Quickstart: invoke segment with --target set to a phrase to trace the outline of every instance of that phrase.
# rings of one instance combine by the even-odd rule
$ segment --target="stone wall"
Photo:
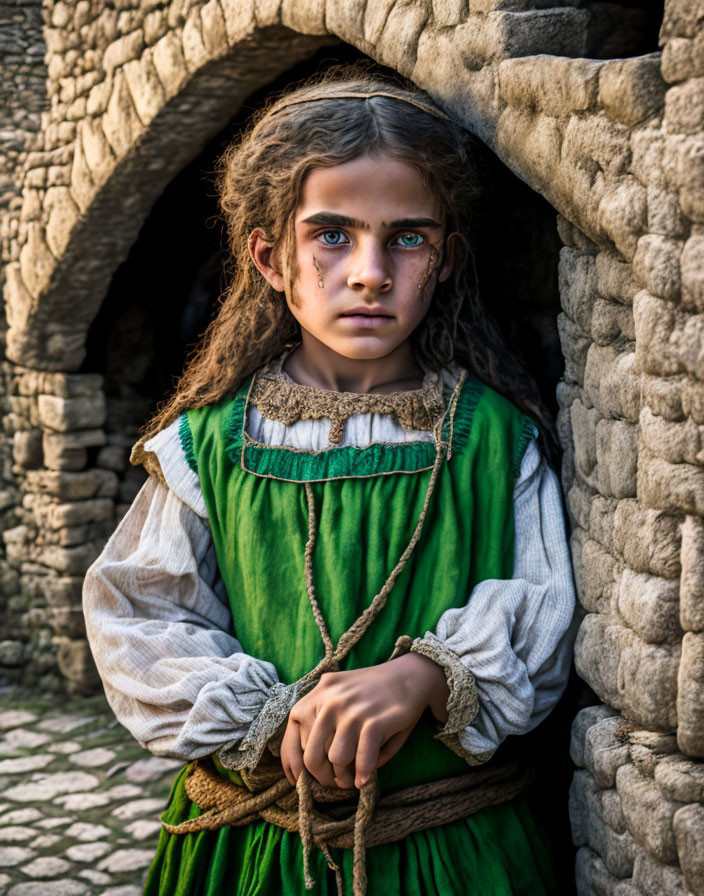
[[[45,4],[49,108],[42,121],[41,140],[20,171],[21,211],[8,219],[6,306],[11,384],[6,429],[13,439],[13,475],[23,503],[5,536],[4,577],[30,598],[38,632],[49,609],[60,668],[76,690],[95,684],[80,617],[80,581],[126,501],[108,438],[110,413],[100,378],[79,371],[89,327],[148,210],[170,179],[235,112],[248,94],[324,43],[339,39],[411,78],[483,140],[500,159],[556,208],[561,241],[559,329],[565,361],[558,422],[564,450],[563,481],[573,528],[572,548],[583,617],[576,647],[576,669],[602,702],[579,713],[573,728],[572,756],[578,768],[570,795],[580,894],[704,893],[704,703],[704,333],[704,9],[692,0],[667,1],[658,46],[643,45],[648,15],[633,7],[581,3],[548,8],[522,0],[367,0],[229,0],[101,3],[82,0]]]

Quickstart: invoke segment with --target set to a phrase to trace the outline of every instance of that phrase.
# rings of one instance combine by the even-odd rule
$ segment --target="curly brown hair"
[[[357,67],[340,67],[317,77],[268,104],[256,114],[243,136],[228,147],[219,162],[217,177],[220,204],[226,220],[230,255],[230,282],[217,313],[188,362],[173,392],[146,424],[130,458],[134,464],[144,463],[143,443],[190,409],[216,403],[232,395],[250,374],[300,340],[300,328],[286,304],[285,295],[274,290],[256,268],[249,254],[249,235],[260,227],[266,240],[285,249],[288,294],[296,275],[294,219],[304,180],[312,169],[337,165],[368,154],[385,154],[416,166],[427,188],[441,200],[446,217],[446,233],[458,233],[464,249],[457,254],[452,277],[437,285],[427,314],[410,339],[415,353],[426,366],[437,370],[453,359],[534,418],[549,452],[553,443],[553,423],[525,366],[507,349],[494,322],[488,316],[479,299],[469,241],[473,211],[481,187],[474,159],[472,138],[411,83],[368,72]],[[343,94],[364,94],[353,98]]]

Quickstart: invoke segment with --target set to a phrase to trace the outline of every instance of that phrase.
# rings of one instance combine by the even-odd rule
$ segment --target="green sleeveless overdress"
[[[435,442],[374,443],[365,448],[333,447],[318,452],[262,445],[245,431],[252,377],[230,401],[184,414],[180,431],[185,456],[199,476],[220,569],[230,599],[234,631],[245,652],[275,664],[281,683],[293,683],[316,665],[325,654],[304,583],[304,554],[308,533],[308,512],[304,482],[312,483],[317,534],[312,564],[315,593],[334,644],[382,587],[409,542],[422,509],[436,452]],[[422,637],[447,609],[464,606],[473,587],[484,579],[512,577],[514,548],[513,491],[525,448],[535,431],[532,422],[498,394],[475,379],[468,378],[456,388],[442,423],[442,438],[451,448],[440,470],[419,541],[380,614],[341,665],[348,670],[388,661],[398,636]],[[403,840],[367,849],[368,896],[492,896],[557,894],[547,845],[523,796],[452,823],[411,834]],[[143,893],[148,896],[303,896],[308,892],[334,896],[337,890],[322,852],[314,849],[310,867],[317,884],[311,892],[305,889],[300,837],[262,820],[249,825],[185,834],[162,833]],[[467,772],[467,762],[434,737],[441,727],[427,711],[397,755],[377,772],[380,793]],[[200,813],[185,792],[186,765],[176,777],[163,819],[173,826]],[[352,850],[331,850],[342,869],[345,893],[351,893]],[[241,784],[239,776],[216,762],[219,773]]]

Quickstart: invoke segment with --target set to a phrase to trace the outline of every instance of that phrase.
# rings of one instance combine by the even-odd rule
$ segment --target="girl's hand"
[[[447,719],[446,704],[449,693],[444,672],[435,662],[419,654],[411,653],[387,662],[363,669],[323,674],[318,684],[294,706],[290,713],[280,750],[281,760],[287,779],[294,786],[304,766],[322,785],[361,788],[375,768],[381,767],[397,753],[428,706],[441,722]]]

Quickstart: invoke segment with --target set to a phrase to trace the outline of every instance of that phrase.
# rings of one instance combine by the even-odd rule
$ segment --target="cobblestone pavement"
[[[155,852],[160,826],[159,820],[181,761],[157,757],[143,750],[115,718],[103,696],[65,700],[24,698],[0,693],[0,896],[140,896],[148,866]]]

